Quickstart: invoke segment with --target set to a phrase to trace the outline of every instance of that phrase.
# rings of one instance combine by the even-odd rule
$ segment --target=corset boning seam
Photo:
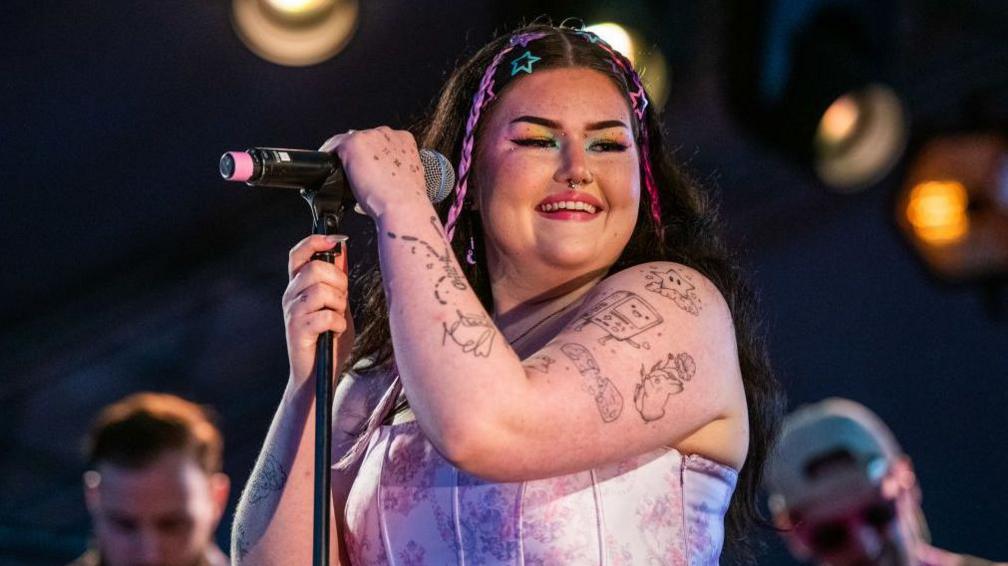
[[[681,496],[680,512],[681,512],[680,522],[682,535],[682,545],[685,561],[687,565],[693,564],[689,542],[689,525],[686,521],[687,507],[688,503],[686,493],[686,479],[687,457],[680,453],[679,462],[679,492]]]
[[[596,524],[600,566],[607,566],[608,562],[608,554],[605,537],[606,528],[605,527],[605,520],[602,496],[595,469],[591,469],[590,474],[595,506]]]
[[[384,466],[389,456],[390,449],[392,442],[392,429],[379,429],[381,434],[387,434],[383,454],[379,462],[377,489],[377,498],[379,522],[379,529],[382,542],[385,548],[386,557],[388,564],[394,566],[394,557],[388,533],[383,497],[383,488]]]
[[[526,488],[528,482],[522,481],[518,489],[516,530],[517,536],[517,553],[516,562],[518,566],[525,566],[524,555],[524,532],[523,528],[524,522],[524,499]]]
[[[452,509],[457,551],[457,557],[459,566],[465,566],[465,555],[463,543],[463,536],[460,518],[459,471],[457,467],[451,466],[453,472],[454,480],[452,484]]]

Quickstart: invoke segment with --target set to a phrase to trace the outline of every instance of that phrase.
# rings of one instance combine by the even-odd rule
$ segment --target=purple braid
[[[493,90],[495,73],[503,58],[518,45],[525,47],[529,42],[547,35],[545,32],[532,32],[513,36],[510,40],[508,46],[498,53],[485,71],[478,89],[475,93],[466,126],[456,178],[457,178],[455,190],[456,198],[449,210],[445,227],[447,241],[452,240],[458,217],[461,213],[467,190],[468,176],[470,169],[476,128],[483,109],[496,96]]]
[[[628,93],[641,131],[641,163],[644,170],[646,189],[650,197],[650,212],[659,230],[662,226],[660,205],[658,192],[651,164],[649,139],[647,127],[644,119],[646,109],[649,103],[640,77],[626,58],[620,55],[603,40],[595,34],[585,30],[579,30],[574,33],[581,36],[591,43],[600,47],[608,53],[615,68],[622,71],[625,76],[629,77],[630,81],[636,90]]]

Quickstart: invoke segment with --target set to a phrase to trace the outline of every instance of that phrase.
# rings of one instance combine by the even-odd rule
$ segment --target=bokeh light
[[[961,240],[969,232],[969,218],[967,211],[969,200],[966,188],[962,183],[952,180],[932,180],[919,183],[910,192],[906,208],[906,217],[918,238],[930,245],[947,245]]]

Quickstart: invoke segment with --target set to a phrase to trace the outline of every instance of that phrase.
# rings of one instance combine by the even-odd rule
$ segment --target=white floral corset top
[[[684,456],[674,449],[661,450],[588,471],[545,479],[514,483],[485,482],[454,467],[435,450],[414,421],[381,427],[372,438],[345,506],[347,551],[354,565],[431,565],[717,565],[724,537],[722,522],[738,477],[736,470],[696,455]]]

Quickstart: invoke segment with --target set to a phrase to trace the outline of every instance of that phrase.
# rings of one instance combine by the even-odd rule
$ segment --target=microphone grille
[[[429,199],[436,204],[442,201],[449,195],[455,184],[455,172],[449,160],[443,155],[438,152],[427,149],[420,149],[419,155],[424,171],[425,182]]]

